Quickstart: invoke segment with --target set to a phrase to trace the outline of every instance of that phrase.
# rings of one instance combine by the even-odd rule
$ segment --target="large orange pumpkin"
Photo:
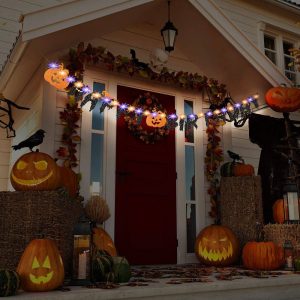
[[[233,168],[234,177],[235,176],[253,176],[254,174],[254,167],[252,165],[248,164],[240,163],[236,163]]]
[[[54,241],[49,239],[37,239],[31,241],[24,251],[17,268],[17,272],[20,276],[22,288],[27,291],[49,291],[55,289],[63,284],[64,278],[64,268],[62,259]]]
[[[300,90],[299,88],[295,88],[279,86],[280,87],[274,87],[268,90],[265,96],[266,103],[275,111],[280,112],[293,112],[299,109],[300,109]]]
[[[283,224],[285,220],[284,207],[284,201],[283,199],[279,199],[275,201],[272,208],[273,212],[273,218],[276,223],[278,223]],[[287,212],[286,210],[286,214],[287,216]]]
[[[63,65],[61,65],[57,68],[51,68],[47,70],[44,74],[44,79],[48,82],[53,86],[60,90],[62,90],[68,87],[69,83],[67,80],[67,79],[69,72],[68,70],[63,68]]]
[[[257,242],[254,241],[246,243],[243,249],[242,256],[243,263],[246,268],[254,270],[275,270],[279,268],[284,263],[283,251],[282,247],[278,246],[273,242],[269,241],[270,242]]]
[[[61,180],[61,185],[66,188],[69,193],[70,196],[72,197],[76,197],[78,193],[79,186],[78,181],[78,177],[76,173],[70,168],[69,167],[61,166],[63,167],[59,167]]]
[[[216,266],[227,266],[233,264],[237,260],[239,252],[239,244],[237,239],[233,232],[228,227],[219,225],[210,225],[202,230],[197,237],[195,245],[195,252],[199,260],[203,263],[207,265]]]
[[[45,153],[39,152],[31,152],[21,156],[16,162],[13,166],[10,176],[10,180],[12,185],[17,191],[32,190],[52,190],[58,188],[60,185],[60,173],[58,167],[56,163],[52,157]]]
[[[111,256],[117,256],[117,251],[112,239],[111,238],[107,232],[103,229],[94,227],[96,228],[93,228],[93,242],[98,250],[104,250],[108,252]]]

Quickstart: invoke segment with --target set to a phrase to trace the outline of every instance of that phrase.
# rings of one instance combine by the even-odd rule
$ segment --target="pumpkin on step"
[[[26,291],[40,292],[45,291],[49,291],[55,289],[63,284],[64,276],[64,268],[62,259],[54,241],[49,239],[37,239],[31,241],[24,251],[17,268],[17,272],[19,273],[21,280],[21,287]]]
[[[17,272],[9,270],[0,270],[0,297],[4,297],[8,296],[15,295],[19,287],[20,283],[20,278]]]
[[[256,270],[275,270],[281,267],[284,261],[283,255],[283,251],[282,247],[278,246],[273,242],[270,241],[266,242],[259,242],[254,241],[246,243],[243,249],[242,256],[243,264],[247,269]]]
[[[79,188],[78,177],[76,173],[70,168],[65,166],[61,166],[63,167],[59,167],[61,180],[61,185],[66,188],[71,198],[72,196],[73,198],[77,196]]]
[[[274,87],[268,90],[265,96],[266,103],[275,111],[280,112],[293,112],[299,109],[300,109],[300,89],[298,88],[280,86],[278,87]]]
[[[10,180],[12,185],[17,191],[34,190],[54,190],[60,186],[60,174],[59,169],[55,161],[52,157],[45,153],[39,152],[31,152],[21,156],[15,163],[12,168],[10,176]]]
[[[233,264],[237,260],[238,256],[239,248],[239,244],[237,239],[233,232],[228,227],[219,225],[210,225],[202,230],[197,237],[195,245],[195,252],[199,260],[203,263],[207,265],[214,266],[227,266]]]
[[[285,220],[285,216],[288,216],[288,207],[284,208],[284,200],[282,199],[277,199],[274,203],[272,207],[273,214],[273,218],[275,223],[283,224]]]
[[[96,227],[92,229],[93,231],[93,242],[98,250],[104,250],[108,252],[111,256],[117,256],[117,251],[112,239],[111,238],[107,232],[103,229],[99,227]]]

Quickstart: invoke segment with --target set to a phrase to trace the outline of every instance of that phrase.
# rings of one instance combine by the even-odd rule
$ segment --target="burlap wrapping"
[[[263,224],[262,195],[261,184],[261,180],[260,176],[247,176],[243,177],[222,177],[221,180],[220,193],[221,197],[220,204],[221,224],[230,227],[237,236],[240,242],[240,247],[243,247],[246,242],[256,239],[256,222]]]
[[[265,240],[267,241],[269,240],[274,242],[277,244],[282,246],[285,240],[290,240],[295,248],[298,248],[300,251],[300,224],[268,224],[264,226]]]
[[[29,191],[23,192],[19,191],[13,192],[0,192],[0,268],[15,269],[25,248],[32,239],[41,238],[41,235],[55,240],[61,254],[64,263],[66,276],[70,275],[72,265],[73,245],[73,229],[82,211],[82,207],[79,201],[69,198],[63,188],[55,191]]]

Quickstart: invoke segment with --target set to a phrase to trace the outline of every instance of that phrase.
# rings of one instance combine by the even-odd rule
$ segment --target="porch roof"
[[[17,99],[34,73],[51,53],[74,46],[81,41],[93,39],[133,24],[137,24],[141,22],[148,22],[157,27],[159,35],[159,29],[165,23],[167,14],[165,1],[159,0],[117,0],[113,1],[82,0],[67,3],[28,14],[24,16],[23,30],[0,77],[0,89],[8,98]],[[188,1],[175,1],[171,11],[171,18],[179,30],[178,40],[176,46],[197,66],[209,77],[213,77],[226,84],[233,95],[239,90],[243,90],[243,96],[256,92],[253,87],[258,86],[266,89],[273,85],[284,83],[290,85],[289,81],[280,70],[269,61],[265,56],[226,16],[213,1],[205,0],[190,0]]]

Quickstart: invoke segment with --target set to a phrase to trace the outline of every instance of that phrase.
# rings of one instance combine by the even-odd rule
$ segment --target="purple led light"
[[[236,103],[234,106],[237,108],[238,108],[242,105],[240,103]]]
[[[136,108],[138,109],[135,109],[135,112],[138,114],[140,114],[144,111],[140,108]]]
[[[210,111],[209,111],[205,114],[208,116],[212,116],[214,114]]]
[[[168,118],[173,119],[177,119],[177,115],[176,114],[172,114],[168,116],[170,117]]]
[[[221,112],[224,113],[228,112],[227,111],[227,109],[225,108],[221,108]]]
[[[252,102],[253,100],[253,98],[252,97],[248,97],[247,100],[248,102]]]
[[[188,114],[188,118],[193,119],[195,119],[195,115],[194,114],[190,114],[189,116]]]
[[[48,64],[48,68],[52,69],[59,68],[59,64],[55,62],[52,62]]]
[[[120,107],[123,111],[124,110],[129,106],[126,104],[121,104]]]
[[[73,76],[69,76],[65,79],[70,83],[72,83],[76,81],[75,77]]]
[[[82,88],[82,92],[86,93],[90,93],[91,91],[91,89],[87,86],[85,86]]]
[[[106,97],[105,97],[101,99],[103,100],[102,101],[106,103],[110,103],[111,101],[112,100]]]
[[[155,117],[158,115],[157,112],[155,112],[151,113],[152,116]]]

